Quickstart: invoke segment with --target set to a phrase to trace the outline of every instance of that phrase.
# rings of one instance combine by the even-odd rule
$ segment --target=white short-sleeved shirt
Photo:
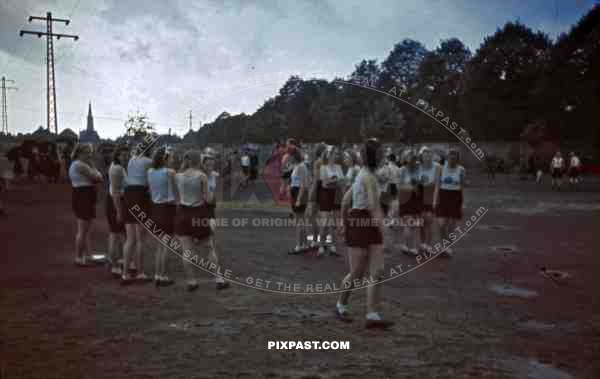
[[[462,188],[461,183],[464,183],[465,171],[464,167],[458,164],[454,169],[450,169],[447,162],[446,162],[442,168],[440,183],[440,189],[447,190],[461,190]]]
[[[207,194],[203,192],[202,181],[206,179],[206,175],[200,172],[193,173],[178,173],[175,177],[175,181],[178,191],[181,205],[191,207],[195,207],[204,205],[207,197]]]
[[[80,173],[80,168],[85,167],[91,170],[91,167],[85,163],[79,160],[74,160],[71,164],[68,171],[69,176],[72,186],[76,188],[79,187],[93,186],[94,184],[92,180],[86,176]]]
[[[386,192],[390,184],[400,184],[401,169],[397,165],[392,162],[388,162],[378,170],[376,175],[378,179],[378,184],[379,192]]]
[[[208,191],[211,193],[213,193],[217,191],[217,186],[219,174],[215,171],[212,171],[208,177]]]
[[[347,185],[352,185],[356,179],[357,176],[361,169],[361,167],[357,165],[354,165],[347,170],[346,177]]]
[[[556,158],[558,157],[554,157],[552,160],[551,164],[552,168],[563,168],[564,166],[564,160],[562,157]]]
[[[307,187],[309,185],[308,180],[309,180],[307,167],[304,163],[300,163],[295,165],[293,169],[291,175],[291,187],[295,188],[299,188],[303,186]]]
[[[109,191],[110,195],[115,195],[115,191],[112,184],[112,176],[116,175],[121,177],[121,186],[117,190],[118,194],[123,194],[125,190],[126,184],[126,176],[127,174],[124,168],[119,164],[112,163],[109,168],[108,174],[109,180]]]
[[[147,186],[148,182],[147,171],[152,165],[152,160],[149,158],[145,156],[133,159],[130,159],[128,164],[127,171],[127,186]]]
[[[377,181],[375,177],[370,173],[368,169],[363,167],[358,174],[352,186],[352,209],[369,209],[370,203],[369,205],[368,187],[372,185],[371,190],[375,198],[377,195]],[[373,200],[377,201],[376,199]]]
[[[323,181],[330,179],[333,177],[337,177],[339,181],[340,180],[344,178],[344,175],[341,166],[337,164],[331,165],[330,165],[324,164],[326,165],[321,165],[320,170],[320,180]]]
[[[153,203],[158,204],[172,203],[176,201],[175,192],[175,182],[173,172],[165,167],[157,169],[150,168],[147,174],[148,178],[148,182],[151,198]]]
[[[581,163],[579,158],[576,156],[572,156],[570,160],[570,167],[575,167],[575,168],[579,167]]]

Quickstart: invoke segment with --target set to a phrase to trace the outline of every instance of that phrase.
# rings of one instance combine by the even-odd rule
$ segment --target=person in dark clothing
[[[258,164],[259,164],[257,152],[253,152],[250,156],[250,184],[254,184],[257,178],[258,172]]]

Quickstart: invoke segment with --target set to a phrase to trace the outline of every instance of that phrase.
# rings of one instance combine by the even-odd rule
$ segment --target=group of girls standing
[[[149,150],[144,151],[141,156],[130,159],[128,146],[116,146],[108,173],[108,196],[106,200],[106,211],[109,228],[109,256],[112,274],[125,285],[135,282],[147,282],[153,280],[145,273],[144,256],[144,245],[147,236],[142,217],[153,221],[154,238],[165,240],[165,235],[179,240],[184,252],[183,260],[187,290],[192,291],[199,287],[194,272],[193,265],[188,259],[190,254],[208,252],[209,262],[219,267],[216,241],[214,235],[216,230],[215,211],[218,199],[218,175],[214,170],[215,155],[211,149],[186,151],[182,159],[163,148],[155,150],[151,159]],[[103,181],[102,175],[94,166],[92,145],[81,144],[74,148],[69,174],[73,189],[72,198],[72,207],[77,219],[76,250],[75,264],[86,267],[90,249],[90,225],[96,214],[96,184]],[[174,283],[167,273],[167,246],[161,242],[156,250],[154,283],[158,286],[167,286]],[[228,284],[218,275],[216,281],[217,290],[227,288]]]

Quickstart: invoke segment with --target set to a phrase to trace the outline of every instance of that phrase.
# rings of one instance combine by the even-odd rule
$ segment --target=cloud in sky
[[[506,22],[518,19],[532,28],[543,30],[553,38],[560,32],[566,32],[591,6],[592,1],[560,0],[514,0],[477,2],[462,0],[349,1],[319,0],[289,1],[249,0],[166,1],[120,0],[5,0],[0,3],[0,74],[16,80],[19,91],[9,93],[9,123],[12,131],[28,132],[46,123],[45,41],[34,36],[18,37],[19,29],[45,30],[44,22],[26,23],[29,15],[44,16],[49,9],[56,18],[72,18],[69,26],[55,23],[55,33],[79,34],[79,41],[61,39],[55,42],[59,129],[70,128],[76,131],[84,128],[88,101],[92,101],[97,129],[103,137],[116,137],[124,132],[123,123],[128,113],[140,110],[148,113],[161,132],[171,128],[179,135],[188,130],[187,116],[190,109],[194,109],[194,130],[198,120],[210,121],[223,111],[252,113],[268,98],[276,94],[282,82],[267,84],[233,94],[203,107],[198,100],[212,89],[264,74],[327,71],[348,75],[362,58],[384,60],[394,44],[405,38],[417,39],[433,50],[443,38],[458,37],[475,51],[484,38]]]

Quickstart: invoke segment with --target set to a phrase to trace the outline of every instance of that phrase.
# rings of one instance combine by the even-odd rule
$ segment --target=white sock
[[[218,283],[223,283],[225,282],[223,278],[220,276],[216,276],[215,282]]]
[[[366,319],[369,320],[379,320],[377,321],[383,320],[383,317],[379,314],[381,313],[375,312],[369,312],[368,314],[367,312]]]

